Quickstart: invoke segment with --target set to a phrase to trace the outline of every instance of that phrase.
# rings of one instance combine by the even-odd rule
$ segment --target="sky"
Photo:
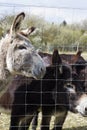
[[[5,15],[9,13],[9,12],[11,13],[15,13],[16,11],[20,12],[22,11],[29,12],[29,13],[41,16],[48,21],[53,22],[59,22],[59,23],[63,21],[64,20],[66,20],[68,23],[79,22],[85,19],[87,19],[87,0],[4,0],[0,0],[0,14],[2,17],[5,13]],[[18,4],[27,5],[25,6],[19,7]],[[9,8],[9,4],[13,6],[11,6]]]
[[[4,1],[0,0],[0,2],[7,3],[11,3],[24,4],[37,5],[50,6],[56,6],[57,7],[61,6],[64,7],[62,6],[77,8],[87,8],[87,0],[2,0]]]

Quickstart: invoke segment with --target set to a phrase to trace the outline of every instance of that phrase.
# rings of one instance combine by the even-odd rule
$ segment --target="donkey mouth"
[[[44,70],[43,72],[31,71],[29,71],[21,70],[22,75],[26,77],[31,77],[37,80],[43,78],[43,77],[45,74]]]
[[[33,75],[32,73],[33,78],[38,79],[44,78],[42,77],[45,75],[44,71],[43,73],[39,73],[33,72]]]

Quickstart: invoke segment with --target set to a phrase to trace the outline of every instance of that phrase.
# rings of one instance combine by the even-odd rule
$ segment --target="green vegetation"
[[[78,49],[80,49],[86,53],[82,53],[82,55],[86,60],[87,58],[87,52],[86,54],[87,46],[87,20],[85,20],[81,23],[75,24],[68,24],[67,21],[64,21],[60,24],[49,23],[42,18],[42,17],[31,15],[27,15],[27,17],[23,23],[23,26],[25,23],[26,27],[26,28],[30,26],[34,26],[37,28],[35,32],[30,36],[30,38],[32,42],[35,46],[38,50],[38,48],[44,51],[52,52],[53,48],[58,48],[59,50],[60,51],[64,53],[70,52],[70,53],[78,51]],[[77,114],[75,114],[69,113],[66,120],[64,124],[63,130],[86,130],[87,128],[87,118],[85,118]],[[11,24],[14,17],[14,15],[12,16],[3,16],[2,20],[1,18],[0,21],[0,39],[6,30],[8,30]],[[5,114],[1,114],[0,117],[0,130],[8,130],[9,128],[10,116]],[[41,117],[40,115],[39,122],[40,122]],[[51,123],[51,127],[53,126]],[[39,126],[38,129],[39,130]]]
[[[65,52],[70,51],[75,52],[79,50],[77,49],[80,49],[84,51],[86,51],[87,47],[87,20],[85,20],[80,23],[78,23],[68,24],[67,21],[64,20],[62,23],[58,24],[50,23],[46,21],[41,17],[34,15],[26,15],[26,18],[23,23],[22,28],[24,24],[26,27],[26,28],[30,26],[34,26],[36,27],[36,31],[30,36],[30,38],[32,42],[35,46],[37,48],[42,49],[40,50],[51,52],[54,48],[58,48],[59,50],[60,51]],[[6,32],[10,26],[14,17],[14,15],[9,15],[11,16],[3,16],[2,20],[1,18],[0,21],[0,37],[2,36],[4,32]]]

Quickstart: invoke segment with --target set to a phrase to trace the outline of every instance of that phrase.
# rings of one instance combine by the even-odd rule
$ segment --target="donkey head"
[[[22,33],[20,33],[20,25],[25,16],[25,14],[23,12],[18,15],[17,15],[12,24],[9,33],[3,38],[2,39],[0,45],[0,79],[5,79],[6,75],[7,77],[7,72],[9,72],[14,75],[19,74],[19,75],[23,75],[29,77],[33,77],[37,79],[43,77],[45,73],[46,68],[45,67],[44,62],[40,56],[38,54],[33,46],[29,40],[26,36],[23,35],[25,32],[25,35],[27,34],[27,36],[31,34],[33,32],[34,28],[27,29],[27,30]]]
[[[69,89],[70,91],[72,87],[73,88],[74,85],[72,81],[72,70],[70,66],[70,65],[65,62],[62,62],[60,55],[58,54],[58,50],[54,50],[54,52],[52,58],[52,62],[54,66],[55,71],[56,70],[55,72],[54,74],[56,78],[56,82],[57,84],[56,88],[58,92],[65,92],[61,94],[62,93],[58,94],[61,96],[59,97],[63,97],[68,98],[68,95],[67,97],[66,93]],[[70,99],[67,99],[67,104],[69,100]],[[55,67],[56,65],[56,69],[55,69]],[[65,99],[62,100],[65,101]],[[63,96],[60,95],[65,95]]]

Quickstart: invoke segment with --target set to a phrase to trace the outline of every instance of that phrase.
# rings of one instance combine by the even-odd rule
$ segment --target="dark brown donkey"
[[[63,63],[57,50],[55,50],[52,57],[52,65],[51,65],[48,67],[47,68],[46,73],[42,80],[34,80],[33,78],[30,84],[25,84],[25,83],[18,87],[18,88],[15,92],[14,99],[12,107],[11,117],[10,130],[19,130],[17,129],[23,130],[27,130],[29,126],[32,119],[38,110],[41,110],[42,112],[42,117],[41,130],[49,130],[49,125],[51,117],[54,113],[55,117],[55,125],[53,130],[55,129],[60,130],[62,129],[62,126],[66,117],[68,111],[71,105],[70,106],[69,99],[69,94],[71,91],[71,89],[74,93],[75,91],[74,89],[76,84],[72,82],[72,77],[71,70],[70,66],[64,63]]]

